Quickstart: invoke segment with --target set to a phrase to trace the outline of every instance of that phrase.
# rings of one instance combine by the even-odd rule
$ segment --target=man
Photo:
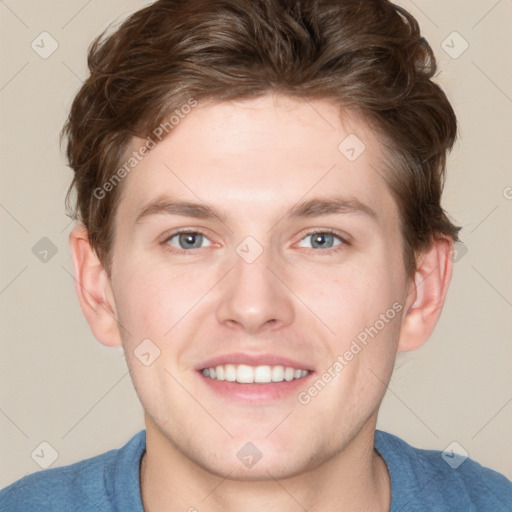
[[[97,39],[89,51],[90,76],[74,100],[65,130],[79,222],[69,237],[79,302],[95,337],[106,346],[123,346],[136,391],[144,408],[146,428],[121,449],[69,466],[30,475],[1,491],[1,510],[246,511],[421,511],[503,511],[512,509],[512,482],[468,459],[454,470],[442,460],[440,452],[414,449],[394,436],[375,430],[378,412],[398,351],[414,350],[428,340],[440,315],[451,277],[453,247],[458,231],[440,205],[446,158],[456,136],[456,117],[442,90],[431,81],[436,62],[413,17],[388,1],[160,0],[132,15],[112,36]]]

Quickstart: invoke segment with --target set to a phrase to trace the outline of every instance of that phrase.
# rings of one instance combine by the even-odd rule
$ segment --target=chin
[[[326,454],[306,452],[306,448],[302,443],[302,450],[297,452],[297,442],[278,444],[263,440],[259,441],[241,441],[237,439],[231,441],[218,451],[209,454],[205,457],[207,452],[206,447],[198,447],[193,453],[189,453],[189,458],[208,472],[219,477],[239,481],[268,481],[274,479],[281,479],[290,478],[313,469],[318,466],[327,458]]]

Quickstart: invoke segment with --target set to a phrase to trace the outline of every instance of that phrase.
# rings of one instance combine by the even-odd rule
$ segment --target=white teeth
[[[253,369],[249,366],[240,364],[242,365],[238,365],[237,370],[237,382],[242,383],[250,383],[254,382],[254,373]]]
[[[302,378],[308,375],[308,370],[300,369],[278,365],[274,366],[264,365],[258,366],[226,364],[227,365],[217,365],[216,367],[206,368],[202,370],[202,374],[206,377],[216,380],[243,383],[266,383],[288,381]]]
[[[290,381],[294,379],[295,375],[295,371],[293,368],[287,367],[285,370],[284,377],[286,381]]]
[[[219,365],[215,368],[216,372],[216,378],[219,380],[225,380],[225,374],[224,367],[220,365]]]
[[[266,365],[264,366],[259,366],[254,369],[254,382],[259,383],[265,383],[270,382],[271,378],[271,367]]]
[[[282,382],[284,379],[284,367],[282,366],[273,366],[272,369],[271,376],[272,382]]]
[[[229,364],[228,364],[224,366],[225,376],[225,380],[233,382],[236,381],[237,375],[237,371],[235,365]]]

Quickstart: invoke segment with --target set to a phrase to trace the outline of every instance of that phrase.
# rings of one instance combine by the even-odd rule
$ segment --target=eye
[[[168,244],[178,249],[184,250],[197,249],[203,247],[210,246],[211,243],[207,237],[201,233],[197,232],[187,231],[181,231],[174,234],[167,238],[164,243]],[[208,242],[207,245],[203,245],[204,242]]]
[[[307,235],[300,241],[299,246],[304,247],[308,247],[302,244],[305,240],[310,239],[310,247],[314,249],[329,249],[340,245],[345,242],[342,238],[338,236],[333,233],[326,231],[318,231]]]

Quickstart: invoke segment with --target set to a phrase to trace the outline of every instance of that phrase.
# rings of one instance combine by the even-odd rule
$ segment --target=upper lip
[[[199,371],[206,368],[214,368],[219,365],[232,364],[236,365],[240,364],[244,364],[252,366],[264,366],[262,365],[276,366],[280,365],[286,367],[291,367],[295,369],[302,369],[312,371],[310,365],[293,359],[275,354],[268,353],[262,354],[253,354],[237,352],[225,354],[215,356],[204,361],[197,365],[195,369]]]

